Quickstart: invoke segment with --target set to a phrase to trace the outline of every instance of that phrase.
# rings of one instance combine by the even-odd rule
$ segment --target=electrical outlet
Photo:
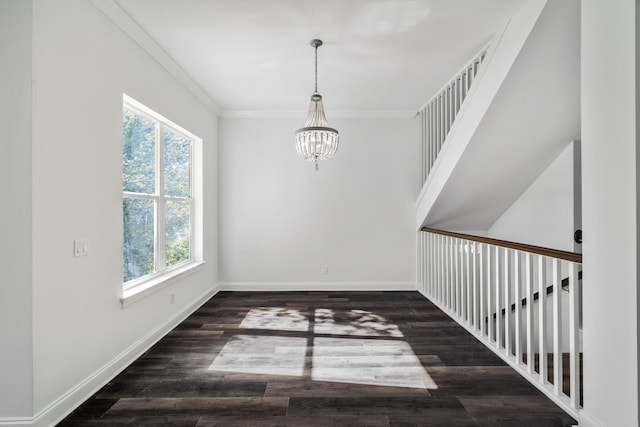
[[[328,266],[322,266],[321,269],[322,274],[328,274],[329,268],[328,270]]]
[[[173,294],[170,294],[170,304],[174,304],[175,302],[175,294],[171,293]]]
[[[88,254],[88,242],[85,240],[74,240],[74,256],[76,257],[87,256]]]

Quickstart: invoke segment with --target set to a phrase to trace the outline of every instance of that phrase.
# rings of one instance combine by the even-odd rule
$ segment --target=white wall
[[[413,227],[417,186],[417,123],[411,119],[382,119],[332,118],[329,110],[329,123],[340,131],[341,144],[334,159],[320,163],[317,174],[312,164],[297,158],[293,141],[294,130],[302,126],[305,118],[224,118],[221,122],[221,225],[221,274],[226,286],[231,288],[300,289],[394,288],[415,286],[415,231]],[[328,266],[328,274],[322,274],[321,266]]]
[[[638,242],[637,205],[638,201],[637,138],[636,130],[638,115],[636,89],[638,83],[636,33],[637,29],[636,12],[637,2],[630,0],[619,0],[603,2],[599,0],[582,0],[582,177],[584,242],[583,247],[584,275],[583,281],[585,410],[582,426],[638,426]]]
[[[32,401],[31,286],[32,235],[31,230],[31,65],[31,3],[23,0],[2,0],[0,4],[0,94],[0,121],[3,135],[0,141],[0,185],[3,199],[0,212],[0,422],[5,418],[29,418],[32,414]]]
[[[567,147],[520,196],[488,230],[488,237],[504,240],[568,251],[574,250],[574,151],[574,143],[570,143]]]
[[[478,76],[475,80],[434,166],[420,199],[417,211],[417,224],[448,230],[487,230],[567,145],[568,141],[580,138],[580,81],[579,76],[580,0],[543,1],[531,1],[512,18],[504,31],[496,34]]]
[[[136,349],[170,321],[188,309],[192,303],[213,290],[217,281],[217,118],[90,2],[85,0],[33,0],[33,299],[34,403],[36,415],[64,410],[90,388],[123,367],[128,350]],[[123,92],[131,96],[202,138],[204,142],[205,171],[204,182],[204,256],[206,263],[204,269],[123,309],[119,301],[122,283],[121,117]],[[89,256],[73,258],[73,239],[87,239]],[[175,303],[171,306],[169,294],[175,294]]]

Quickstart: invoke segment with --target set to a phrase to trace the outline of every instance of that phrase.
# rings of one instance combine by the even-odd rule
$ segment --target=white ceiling
[[[321,38],[325,44],[319,50],[319,92],[323,95],[328,115],[346,113],[412,115],[493,36],[528,0],[179,0],[114,0],[125,13],[164,50],[225,114],[256,112],[273,114],[305,112],[313,89],[313,48],[308,44],[312,38]]]

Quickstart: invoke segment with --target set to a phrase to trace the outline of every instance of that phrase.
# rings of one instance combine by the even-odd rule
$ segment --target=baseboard
[[[416,282],[220,282],[220,291],[416,291]]]
[[[32,420],[19,420],[21,423],[6,423],[0,420],[0,426],[31,426],[35,427],[55,425],[106,384],[149,349],[170,331],[206,302],[220,290],[217,284],[195,299],[182,310],[148,333],[101,368],[37,414]]]
[[[0,426],[15,427],[29,426],[33,426],[33,418],[24,417],[21,417],[17,418],[0,418]]]
[[[605,424],[596,419],[592,416],[589,415],[583,410],[580,415],[578,427],[601,427],[605,426]]]

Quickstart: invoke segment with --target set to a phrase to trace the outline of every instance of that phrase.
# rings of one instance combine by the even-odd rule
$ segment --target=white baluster
[[[433,168],[437,154],[436,143],[436,132],[435,103],[431,101],[430,106],[431,113],[430,111],[430,163]]]
[[[450,100],[449,107],[449,132],[451,129],[452,125],[455,120],[455,90],[453,82],[449,88],[449,96]]]
[[[503,278],[504,294],[504,305],[505,311],[504,322],[505,352],[508,356],[512,356],[511,347],[511,339],[510,335],[511,331],[510,325],[511,307],[511,296],[510,263],[510,251],[506,246],[503,250],[503,258],[504,274]]]
[[[437,266],[438,255],[437,240],[438,236],[433,233],[431,242],[432,250],[432,277],[431,292],[432,300],[437,300],[437,288],[436,288],[438,277],[438,264]]]
[[[439,293],[440,279],[441,281],[440,270],[440,258],[441,254],[440,241],[441,236],[436,234],[434,239],[435,251],[434,250],[435,257],[435,270],[434,297],[434,301],[439,301],[440,294]]]
[[[430,258],[430,251],[429,247],[430,233],[424,233],[423,245],[424,249],[424,272],[423,270],[424,278],[424,290],[425,294],[430,298],[429,285],[430,287],[430,273],[431,269]]]
[[[444,241],[444,263],[443,265],[445,273],[444,301],[444,306],[448,308],[450,301],[450,275],[451,271],[450,264],[450,252],[449,248],[450,244],[449,245],[450,238],[445,236]]]
[[[515,354],[518,364],[522,364],[522,342],[521,307],[521,257],[519,251],[514,251],[514,298],[515,302],[514,325]]]
[[[444,304],[445,286],[445,243],[444,245],[445,240],[444,236],[440,236],[439,243],[439,270],[440,274],[438,288],[439,297],[438,298],[441,304]]]
[[[546,302],[547,298],[546,285],[546,258],[538,254],[538,293],[539,291],[538,307],[539,325],[538,323],[539,335],[539,372],[540,382],[544,385],[547,381],[547,349],[546,343],[547,337],[546,314]]]
[[[428,155],[427,132],[427,112],[426,110],[421,113],[421,127],[422,131],[421,138],[421,182],[422,180],[421,187],[425,183],[429,172],[430,164],[429,166]]]
[[[424,158],[425,156],[423,151],[424,131],[423,118],[424,114],[422,110],[419,113],[419,121],[420,125],[419,138],[419,178],[418,176],[419,182],[419,189],[421,189],[424,183],[424,176],[423,172],[424,164]]]
[[[442,110],[442,101],[443,99],[442,94],[439,94],[437,98],[438,123],[437,150],[439,154],[441,148],[442,142],[443,123]]]
[[[552,296],[553,304],[553,332],[554,336],[553,340],[554,354],[553,360],[554,378],[554,393],[560,397],[563,392],[563,365],[562,342],[562,292],[561,261],[558,259],[554,259],[552,263],[552,268],[553,292]]]
[[[569,263],[569,323],[570,371],[570,406],[573,408],[579,408],[580,404],[579,393],[580,387],[579,368],[580,364],[579,355],[579,305],[578,282],[578,265],[574,263]]]
[[[446,141],[447,135],[449,131],[449,123],[450,119],[449,114],[450,108],[449,110],[450,92],[449,87],[446,87],[443,94],[444,96],[444,132],[443,141]]]
[[[467,324],[470,325],[472,324],[472,310],[471,287],[471,250],[471,242],[467,240],[465,242],[465,250],[466,278],[465,284],[466,290],[466,302],[467,320]]]
[[[485,317],[488,339],[490,343],[493,339],[493,334],[494,330],[492,318],[492,307],[493,299],[492,294],[494,277],[493,276],[492,249],[491,245],[486,245],[486,275],[487,279],[486,288],[486,299],[485,303],[487,308],[487,312]]]
[[[427,147],[428,152],[427,157],[427,161],[429,165],[429,171],[431,171],[433,166],[433,160],[432,162],[433,152],[432,143],[433,123],[432,119],[433,111],[433,107],[431,102],[426,106],[428,107],[427,112]]]
[[[472,267],[473,273],[473,283],[472,290],[473,296],[471,305],[472,317],[472,322],[474,329],[478,329],[478,294],[479,296],[478,287],[478,245],[476,242],[472,242],[471,245],[473,265]]]
[[[457,296],[457,307],[458,317],[463,320],[464,316],[463,299],[462,293],[463,294],[464,271],[463,262],[463,241],[458,238],[458,244],[456,248],[456,255],[458,262],[458,267]]]
[[[453,260],[452,264],[453,270],[453,296],[452,307],[451,307],[453,311],[457,317],[458,313],[458,239],[454,237],[452,246]]]
[[[466,97],[467,91],[467,75],[465,71],[464,70],[461,76],[462,82],[461,90],[462,92],[462,97],[463,101]]]
[[[485,254],[486,252],[484,244],[479,244],[479,291],[480,289],[479,298],[479,304],[480,308],[479,319],[479,323],[481,335],[485,335],[486,328],[485,325],[485,296],[486,292],[485,285],[486,280],[485,277],[485,270],[484,266],[485,262]]]
[[[501,274],[500,263],[501,259],[500,255],[501,253],[500,249],[497,245],[494,249],[495,251],[495,257],[494,255],[495,264],[494,285],[495,303],[494,310],[496,318],[495,323],[495,327],[496,347],[500,349],[502,342],[502,329],[503,319],[501,313],[501,295],[500,280]]]
[[[432,132],[432,119],[431,121],[432,113],[432,103],[427,104],[426,121],[426,140],[427,152],[426,161],[428,165],[428,174],[430,174],[433,166],[432,157],[432,140],[431,136]]]
[[[527,354],[527,372],[532,375],[534,368],[534,354],[533,349],[534,333],[533,329],[534,325],[533,312],[534,314],[533,308],[534,302],[533,297],[532,274],[532,254],[526,252],[525,257],[525,274],[526,304],[525,308],[526,322],[526,332]]]
[[[429,167],[427,151],[428,150],[427,141],[427,133],[426,114],[426,110],[422,111],[421,118],[421,130],[422,128],[421,137],[421,174],[422,186],[425,183],[429,172]]]
[[[421,292],[426,293],[425,282],[425,273],[424,275],[426,269],[427,255],[424,243],[426,236],[422,233],[420,233],[418,241],[418,277],[418,288]]]
[[[455,238],[451,237],[449,240],[449,245],[448,249],[449,257],[449,262],[448,266],[449,270],[449,307],[452,313],[454,312],[455,306],[455,265],[454,250],[453,250]]]

